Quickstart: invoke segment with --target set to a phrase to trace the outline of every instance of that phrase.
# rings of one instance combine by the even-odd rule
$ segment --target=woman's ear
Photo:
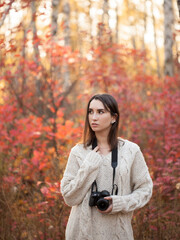
[[[112,119],[111,124],[115,123],[117,118],[117,114],[116,113],[113,117],[112,115]]]

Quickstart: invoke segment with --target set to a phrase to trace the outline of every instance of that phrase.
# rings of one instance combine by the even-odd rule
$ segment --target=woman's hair
[[[119,118],[120,116],[117,102],[116,101],[111,95],[107,94],[96,94],[98,95],[94,95],[89,101],[87,106],[84,131],[83,137],[83,141],[84,147],[90,146],[94,142],[96,138],[95,133],[91,128],[89,122],[89,116],[88,118],[89,112],[89,107],[92,100],[98,100],[102,102],[106,110],[110,112],[111,116],[115,116],[116,118],[116,122],[112,124],[108,137],[108,143],[112,149],[117,146],[118,136]]]

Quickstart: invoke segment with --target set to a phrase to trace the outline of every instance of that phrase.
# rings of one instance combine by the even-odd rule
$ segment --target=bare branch
[[[14,0],[11,0],[9,4],[8,5],[8,6],[4,12],[0,21],[0,29],[4,23],[5,19],[9,12],[11,8],[13,3],[14,3]]]

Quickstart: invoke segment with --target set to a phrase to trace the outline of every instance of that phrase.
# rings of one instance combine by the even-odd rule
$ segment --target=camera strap
[[[112,195],[115,195],[113,194],[117,195],[118,193],[118,187],[115,183],[114,185],[115,175],[115,170],[117,166],[118,162],[117,160],[118,158],[118,151],[117,146],[112,150],[111,161],[111,165],[113,169],[113,174],[112,189]],[[94,149],[97,145],[97,139],[94,139],[93,143],[92,144],[92,149]],[[97,191],[97,185],[96,180],[95,180],[92,185],[92,189],[93,189],[95,185],[96,189]]]
[[[112,190],[112,195],[115,193],[116,196],[118,193],[118,187],[115,183],[114,185],[115,175],[115,170],[117,166],[118,162],[117,160],[118,158],[118,154],[117,145],[112,151],[112,159],[111,163],[113,170],[113,175]]]

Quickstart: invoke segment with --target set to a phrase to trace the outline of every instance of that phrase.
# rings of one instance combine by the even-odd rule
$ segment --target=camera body
[[[103,198],[111,195],[110,194],[107,190],[104,190],[100,192],[96,191],[92,191],[90,197],[89,201],[89,205],[90,207],[95,206],[97,206],[98,209],[102,211],[105,211],[109,206],[109,200]]]

